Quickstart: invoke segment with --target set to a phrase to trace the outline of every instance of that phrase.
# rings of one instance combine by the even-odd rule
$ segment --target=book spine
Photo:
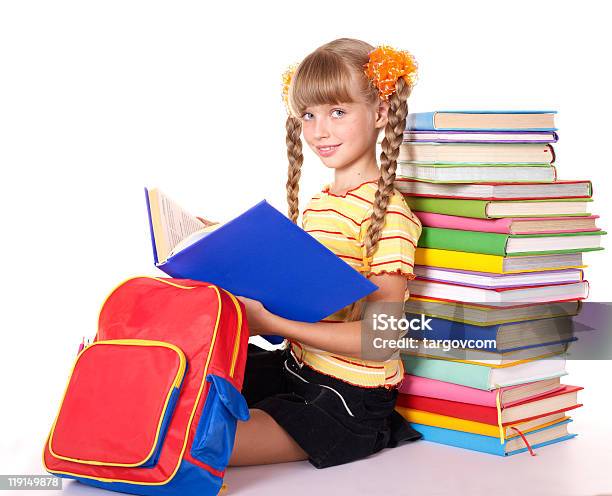
[[[510,234],[510,227],[512,222],[512,218],[489,219],[479,219],[426,212],[412,211],[420,219],[423,226],[430,227],[448,229],[459,229],[465,231],[476,231],[505,234]]]
[[[436,130],[434,123],[435,112],[425,112],[423,113],[414,113],[408,114],[407,119],[406,126],[406,130],[419,130],[432,131]]]
[[[440,359],[433,359],[401,354],[401,358],[405,367],[405,373],[427,378],[434,379],[484,390],[490,390],[489,379],[489,367],[478,365],[447,361]]]
[[[411,395],[398,395],[396,404],[403,407],[432,413],[447,416],[493,425],[498,425],[497,410],[495,406],[485,406],[443,399]]]
[[[491,340],[497,338],[500,325],[484,326],[478,326],[466,324],[458,326],[454,321],[433,317],[429,317],[431,330],[424,330],[410,331],[410,336],[416,339],[422,339],[424,338],[436,340],[456,339],[467,340]],[[498,352],[497,347],[490,346],[479,349],[494,352]],[[406,314],[411,318],[418,318],[421,316],[414,314]]]
[[[415,264],[420,265],[426,265],[435,267],[473,271],[488,272],[500,274],[504,273],[503,265],[504,257],[494,255],[480,254],[465,252],[459,252],[448,250],[442,250],[426,248],[417,248],[415,255]]]
[[[486,208],[489,201],[475,200],[463,200],[439,198],[420,197],[416,197],[408,195],[403,195],[411,210],[449,215],[453,215],[465,217],[487,219]]]
[[[423,227],[421,236],[418,241],[418,247],[486,254],[502,256],[506,256],[506,244],[508,239],[508,235],[504,234],[474,231],[467,231],[455,229],[447,229],[428,227]]]
[[[444,415],[437,414],[400,406],[396,406],[396,410],[407,420],[412,423],[417,423],[432,426],[467,432],[499,438],[499,427],[495,425],[486,424]]]
[[[158,256],[156,247],[155,238],[152,219],[151,208],[148,189],[145,186],[144,190],[145,194],[146,204],[150,234],[153,253],[154,258],[154,262],[157,266],[158,262]]]
[[[412,427],[423,435],[423,440],[447,445],[501,456],[505,455],[504,445],[500,443],[499,438],[490,437],[471,433],[420,424],[412,423]]]
[[[486,391],[478,389],[412,375],[406,374],[404,379],[399,388],[399,394],[409,394],[434,398],[441,398],[449,400],[486,406],[495,407],[496,403],[496,391]]]

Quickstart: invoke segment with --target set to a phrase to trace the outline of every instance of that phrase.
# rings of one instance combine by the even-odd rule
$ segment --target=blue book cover
[[[502,456],[508,456],[524,452],[528,450],[526,446],[522,448],[507,452],[505,448],[507,440],[502,444],[499,437],[493,437],[461,431],[415,423],[411,423],[411,426],[423,435],[423,440],[486,453]],[[569,439],[574,437],[578,434],[567,434],[558,438],[535,444],[531,444],[532,449],[536,449],[540,447]],[[529,441],[529,434],[547,430],[571,422],[571,418],[566,420],[540,429],[537,429],[525,434]]]
[[[436,131],[438,130],[455,131],[548,131],[556,131],[558,128],[532,128],[526,129],[504,128],[441,128],[435,127],[435,114],[440,113],[483,114],[556,114],[556,111],[548,110],[517,110],[515,111],[501,110],[479,111],[477,110],[443,110],[439,111],[412,113],[407,116],[406,129],[411,130]]]
[[[306,322],[317,322],[378,289],[379,288],[264,200],[232,220],[209,232],[192,244],[160,263],[157,258],[148,192],[145,188],[154,255],[156,266],[171,277],[193,279],[215,284],[234,294],[258,300],[271,312],[288,319]],[[268,339],[276,343],[281,342],[282,338]]]
[[[479,349],[483,351],[502,353],[522,350],[556,344],[569,343],[577,340],[577,337],[573,336],[565,339],[560,339],[531,345],[508,348],[501,348],[497,345],[500,335],[504,330],[504,328],[515,323],[509,323],[486,326],[478,326],[440,318],[432,317],[427,317],[431,330],[409,330],[409,336],[415,339],[449,340],[480,340],[484,341],[483,346]],[[406,313],[407,319],[420,319],[420,314]],[[488,341],[495,340],[495,346]]]

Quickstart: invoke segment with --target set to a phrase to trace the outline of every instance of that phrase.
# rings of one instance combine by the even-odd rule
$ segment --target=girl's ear
[[[389,103],[386,101],[380,101],[377,108],[376,119],[375,124],[375,128],[380,129],[385,127],[388,121]]]

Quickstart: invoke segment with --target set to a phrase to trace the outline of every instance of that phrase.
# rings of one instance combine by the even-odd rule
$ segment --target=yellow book
[[[447,416],[430,412],[397,406],[395,409],[409,422],[438,427],[486,436],[500,438],[500,426]],[[557,413],[533,420],[512,424],[505,427],[505,437],[506,439],[515,437],[519,435],[512,427],[516,427],[524,434],[565,421],[570,418],[563,413]]]
[[[582,264],[582,253],[571,253],[547,255],[519,256],[505,257],[503,256],[427,248],[418,247],[415,256],[415,264],[454,269],[502,274],[522,272],[532,272],[586,267]]]

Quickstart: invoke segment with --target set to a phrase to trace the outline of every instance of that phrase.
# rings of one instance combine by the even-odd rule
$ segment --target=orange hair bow
[[[282,77],[282,97],[288,114],[290,114],[289,101],[289,89],[292,79],[299,64],[296,63],[289,66],[283,74]]]
[[[389,96],[395,92],[396,88],[396,83],[400,77],[404,79],[406,83],[412,87],[416,83],[417,73],[417,64],[413,56],[407,51],[397,50],[387,45],[383,45],[378,47],[369,54],[369,61],[364,66],[364,71],[366,75],[378,90],[382,100],[388,100]]]

